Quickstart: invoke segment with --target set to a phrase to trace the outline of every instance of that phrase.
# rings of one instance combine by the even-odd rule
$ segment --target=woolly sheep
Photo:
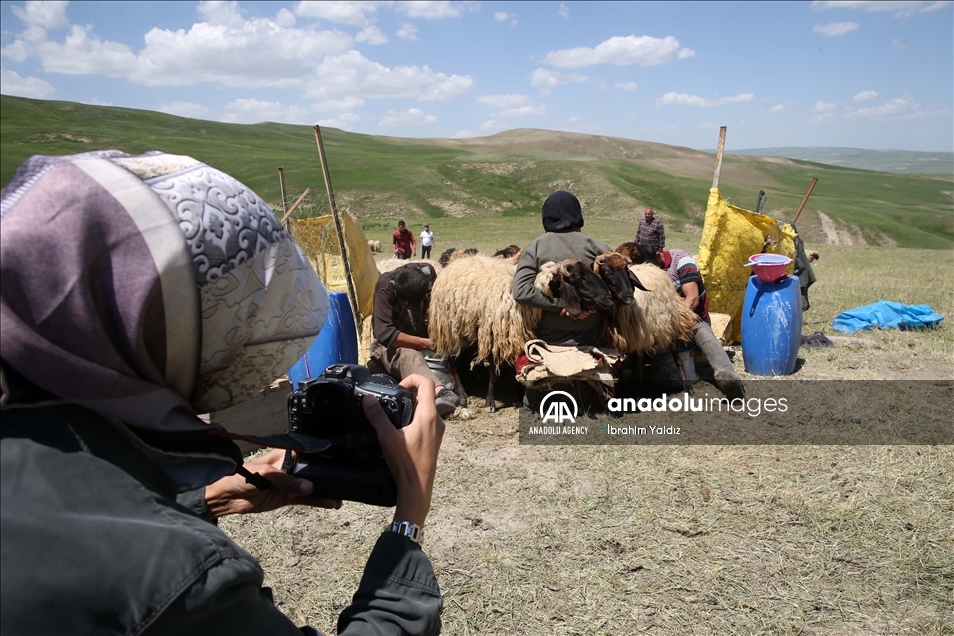
[[[376,262],[376,267],[379,273],[382,274],[392,271],[404,265],[411,263],[428,264],[434,267],[435,271],[440,273],[443,268],[439,262],[429,259],[424,259],[412,260],[392,258],[379,261]]]
[[[677,341],[692,341],[693,329],[698,317],[678,295],[666,272],[658,267],[649,263],[629,265],[630,270],[649,291],[634,291],[634,302],[629,305],[614,305],[611,311],[603,315],[603,327],[609,345],[624,354],[648,354],[654,351],[668,349]]]

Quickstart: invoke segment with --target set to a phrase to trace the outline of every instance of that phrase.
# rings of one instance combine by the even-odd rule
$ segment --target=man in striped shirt
[[[685,299],[687,305],[706,323],[710,322],[708,314],[708,299],[706,295],[705,286],[697,263],[687,252],[677,249],[658,252],[659,259],[664,265],[668,275],[679,295]]]
[[[693,257],[683,250],[657,251],[658,258],[678,293],[699,317],[693,331],[694,344],[702,351],[713,370],[715,384],[729,399],[744,398],[745,394],[742,382],[721,344],[715,336],[710,326],[707,297],[704,283],[698,265]]]
[[[644,220],[639,222],[636,238],[636,242],[649,245],[657,252],[665,249],[665,235],[663,223],[654,217],[654,210],[651,208],[646,208],[644,212]]]

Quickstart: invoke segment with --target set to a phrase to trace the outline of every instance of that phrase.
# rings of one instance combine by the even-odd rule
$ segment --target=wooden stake
[[[799,216],[807,202],[818,180],[817,178],[813,178],[811,183],[808,189],[796,211],[793,218],[792,223],[794,224],[797,220]]]
[[[282,203],[283,214],[282,223],[284,226],[285,221],[288,217],[289,214],[287,209],[286,198],[286,190],[284,176],[283,171],[283,167],[280,165],[278,169],[280,181],[280,187]]]
[[[306,189],[286,212],[281,220],[283,226],[289,217],[297,208],[301,204],[304,199],[310,192],[310,188],[306,188]]]
[[[712,184],[711,188],[718,188],[721,170],[726,135],[727,127],[723,125],[720,130],[716,156],[716,162]]]
[[[354,286],[342,224],[334,195],[319,125],[314,125],[315,137],[320,157],[321,164],[334,223],[348,289],[348,293],[359,341],[362,336],[362,321]]]

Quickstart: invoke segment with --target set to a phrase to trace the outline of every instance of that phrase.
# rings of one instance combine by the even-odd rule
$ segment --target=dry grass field
[[[518,444],[516,408],[485,414],[472,397],[473,420],[448,419],[425,542],[444,595],[444,634],[632,634],[951,635],[954,629],[954,446],[531,446]],[[943,251],[824,246],[803,331],[835,335],[830,322],[838,311],[883,299],[929,304],[946,319],[936,330],[870,332],[833,350],[802,350],[800,369],[788,379],[932,379],[944,384],[954,379],[954,284],[954,253]],[[373,542],[390,517],[390,511],[349,503],[337,512],[291,507],[265,515],[224,518],[220,526],[261,561],[280,608],[296,621],[332,633],[337,613],[349,602]]]

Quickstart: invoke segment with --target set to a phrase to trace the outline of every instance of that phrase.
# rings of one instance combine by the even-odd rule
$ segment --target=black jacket
[[[6,408],[0,414],[0,492],[3,500],[0,509],[0,599],[0,631],[4,634],[79,634],[84,633],[151,634],[289,634],[316,633],[311,628],[298,628],[274,606],[258,562],[197,512],[205,501],[200,491],[176,497],[175,483],[141,453],[118,427],[91,411],[73,404],[32,408]],[[430,563],[419,547],[398,534],[384,533],[375,545],[352,604],[339,615],[338,630],[348,634],[437,634],[440,629],[441,595]]]

